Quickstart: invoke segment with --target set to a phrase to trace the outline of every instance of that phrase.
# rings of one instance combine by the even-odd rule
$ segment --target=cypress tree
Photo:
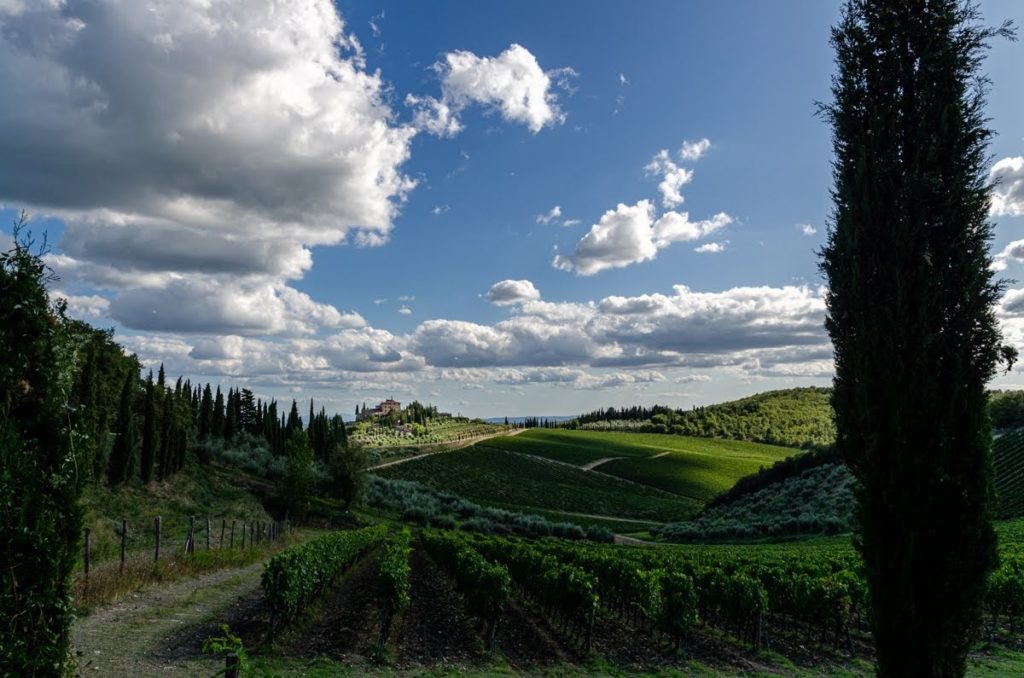
[[[150,370],[146,384],[146,391],[140,465],[140,475],[143,484],[147,484],[152,480],[157,443],[156,438],[157,424],[156,420],[155,389],[152,370]]]
[[[204,440],[210,435],[213,415],[213,398],[211,389],[209,384],[206,384],[203,393],[200,408],[198,429],[200,438]]]
[[[235,390],[229,388],[226,409],[224,438],[227,440],[232,440],[238,431],[238,408],[236,407],[237,397]]]
[[[111,485],[115,485],[127,482],[131,477],[137,437],[133,411],[133,405],[137,376],[133,369],[129,369],[123,383],[120,399],[116,436],[108,466],[108,480]]]
[[[285,434],[286,438],[290,438],[292,433],[297,429],[302,431],[302,421],[298,413],[297,403],[294,399],[285,426]]]
[[[225,417],[224,398],[218,384],[214,400],[211,418],[211,436],[221,438],[224,436],[225,424]]]
[[[157,465],[158,479],[162,481],[173,473],[174,457],[174,444],[172,438],[174,430],[174,404],[175,400],[172,392],[168,390],[165,395],[163,401],[162,427],[161,431]]]
[[[829,282],[826,325],[833,342],[836,370],[833,395],[838,447],[857,480],[858,549],[863,556],[870,597],[879,676],[962,676],[967,652],[979,622],[986,575],[995,563],[995,537],[991,524],[990,426],[987,416],[985,386],[1003,359],[1011,363],[1016,353],[1004,347],[993,308],[1002,290],[990,270],[986,145],[990,136],[983,113],[986,82],[978,71],[989,38],[1011,34],[1008,25],[996,30],[981,28],[976,7],[960,0],[848,0],[832,36],[838,68],[832,84],[833,104],[822,108],[832,127],[834,151],[833,221],[820,265]]]

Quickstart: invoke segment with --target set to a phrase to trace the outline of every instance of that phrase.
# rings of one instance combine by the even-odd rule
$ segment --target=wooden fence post
[[[125,564],[126,556],[127,525],[126,518],[121,520],[121,533],[120,556],[120,571],[123,572]]]
[[[211,547],[211,522],[208,516],[206,520],[206,550],[209,551]]]
[[[230,549],[233,550],[234,546],[235,530],[236,522],[233,518],[231,526],[230,539]]]
[[[91,528],[86,527],[84,531],[84,572],[86,579],[89,577],[91,544]]]
[[[154,530],[155,528],[155,557],[154,562],[158,563],[159,559],[160,549],[161,527],[161,518],[159,515],[155,517]]]
[[[238,655],[235,653],[230,653],[225,656],[225,667],[224,674],[225,678],[239,678],[240,666],[240,661]]]
[[[193,552],[194,525],[194,517],[189,515],[189,522],[185,545],[185,550],[186,554]]]
[[[244,520],[241,526],[241,549],[243,550],[245,549],[246,533],[246,528]]]
[[[223,550],[224,539],[226,527],[226,519],[222,519],[222,528],[220,533],[219,546],[219,550]]]

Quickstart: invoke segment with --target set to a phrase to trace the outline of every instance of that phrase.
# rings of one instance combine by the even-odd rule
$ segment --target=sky
[[[417,399],[470,416],[565,415],[608,406],[658,403],[687,408],[772,389],[828,384],[833,373],[817,254],[826,239],[830,206],[830,133],[816,106],[829,100],[833,57],[828,37],[841,3],[821,1],[753,2],[364,2],[319,0],[0,0],[0,227],[7,241],[16,215],[26,209],[34,233],[47,233],[54,295],[67,298],[70,315],[116,331],[116,339],[145,363],[197,381],[249,388],[262,398],[310,398],[350,417],[362,402]],[[991,79],[988,113],[997,135],[991,144],[995,267],[1008,279],[1024,278],[1024,44],[997,40],[983,66]],[[1024,283],[1012,282],[998,310],[1007,340],[1024,350]],[[989,0],[980,5],[986,23],[1024,22],[1024,4]],[[998,388],[1024,385],[1017,370],[994,381]]]

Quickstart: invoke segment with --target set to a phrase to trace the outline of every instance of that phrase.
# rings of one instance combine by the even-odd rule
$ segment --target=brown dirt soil
[[[514,669],[525,669],[573,662],[581,659],[575,651],[564,648],[547,629],[546,624],[542,626],[535,622],[531,616],[517,600],[511,599],[506,609],[505,614],[498,626],[496,641],[499,649]]]
[[[408,667],[472,661],[478,660],[482,655],[482,641],[474,619],[468,615],[461,597],[441,570],[417,544],[413,550],[410,559],[410,606],[392,628],[392,638],[397,650],[396,655],[399,665]]]
[[[280,639],[278,647],[281,653],[293,656],[309,657],[324,656],[361,665],[369,655],[379,636],[379,613],[376,603],[374,578],[375,574],[376,554],[372,551],[346,573],[337,586],[323,597],[313,619]]]

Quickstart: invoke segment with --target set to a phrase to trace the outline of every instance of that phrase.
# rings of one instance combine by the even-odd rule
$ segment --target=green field
[[[568,512],[662,522],[688,516],[700,509],[707,500],[730,487],[739,478],[781,458],[794,454],[796,450],[754,443],[652,434],[534,429],[512,437],[491,438],[463,451],[446,453],[382,469],[380,476],[413,480],[490,505],[534,511]],[[606,458],[621,458],[601,464],[593,473],[575,467]]]
[[[696,501],[598,474],[585,472],[568,466],[507,451],[478,445],[464,450],[442,453],[378,470],[378,474],[384,477],[418,481],[439,490],[448,491],[484,504],[506,507],[516,507],[520,510],[542,509],[665,522],[689,517],[701,507]]]
[[[698,438],[658,434],[535,429],[513,437],[493,439],[479,443],[480,447],[513,451],[564,462],[578,466],[604,458],[623,457],[600,465],[597,471],[654,487],[704,503],[732,486],[738,479],[778,460],[799,453],[795,449],[749,442]]]

